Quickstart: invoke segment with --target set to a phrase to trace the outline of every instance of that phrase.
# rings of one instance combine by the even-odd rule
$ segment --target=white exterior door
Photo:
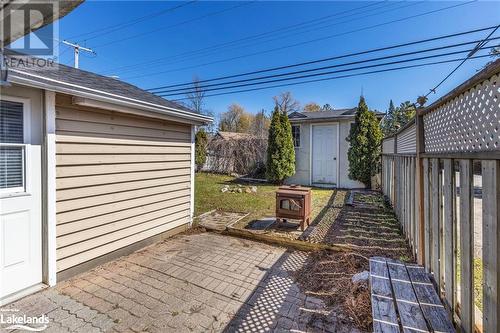
[[[317,184],[337,184],[337,173],[338,129],[338,125],[335,124],[331,125],[312,125],[312,183]]]
[[[41,203],[41,153],[40,114],[32,113],[29,99],[13,98],[2,96],[0,103],[0,304],[5,303],[15,295],[38,285],[42,282],[42,256]],[[37,130],[31,131],[35,125]]]

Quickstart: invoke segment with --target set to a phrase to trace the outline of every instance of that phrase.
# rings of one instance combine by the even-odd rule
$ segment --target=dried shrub
[[[267,139],[249,136],[243,138],[226,140],[216,138],[210,141],[207,148],[208,154],[204,170],[209,171],[228,174],[233,173],[241,174],[245,175],[254,173],[265,164],[267,145]]]

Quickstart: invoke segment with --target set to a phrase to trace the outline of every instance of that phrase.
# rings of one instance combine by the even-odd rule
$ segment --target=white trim
[[[47,266],[46,269],[47,274],[45,282],[50,286],[54,286],[57,282],[56,253],[56,120],[55,97],[55,92],[51,91],[45,90],[44,106],[45,114],[45,127],[46,145],[45,149],[46,159],[46,172],[44,175],[46,183],[46,220],[45,218],[46,228],[45,242],[47,258],[45,262]]]
[[[0,198],[26,195],[31,193],[31,171],[32,173],[29,157],[31,153],[31,100],[28,98],[14,97],[16,96],[1,95],[0,100],[2,100],[22,104],[23,114],[23,143],[18,143],[14,144],[10,143],[0,143],[0,146],[15,146],[23,148],[22,159],[23,185],[19,187],[0,189]]]
[[[294,149],[300,149],[302,145],[302,125],[300,124],[291,124],[292,132],[292,138],[294,145]],[[296,128],[298,125],[299,129],[299,146],[295,146],[295,138],[293,136],[293,129],[294,125]]]
[[[313,146],[313,142],[312,144],[313,138],[313,124],[309,124],[309,130],[310,134],[309,139],[309,186],[313,185],[312,184],[312,158],[313,150],[312,152]]]
[[[190,216],[189,223],[190,227],[192,226],[194,214],[194,210],[195,190],[195,144],[196,126],[192,125],[194,126],[191,126],[191,156],[190,189]]]
[[[340,176],[340,171],[339,164],[340,166],[339,160],[340,162],[340,122],[337,122],[337,151],[336,162],[337,177],[336,184],[337,188],[340,188],[341,187]]]
[[[45,83],[21,77],[18,77],[10,75],[9,80],[14,83],[23,83],[18,80],[29,82],[33,86],[49,89],[59,92],[66,92],[78,96],[89,97],[97,99],[102,99],[113,102],[111,103],[130,105],[143,109],[159,113],[163,113],[174,116],[195,121],[206,122],[212,122],[214,118],[203,115],[164,106],[127,97],[106,92],[82,86],[48,78],[13,69],[9,69],[11,73],[17,73],[28,76],[55,83],[72,88],[59,87],[51,86]],[[89,92],[81,91],[85,90]]]

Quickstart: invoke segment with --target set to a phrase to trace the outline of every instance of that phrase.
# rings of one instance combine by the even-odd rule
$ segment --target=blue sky
[[[282,1],[275,2],[265,1],[242,2],[228,1],[195,1],[170,11],[166,11],[183,3],[167,1],[87,1],[59,22],[60,38],[78,42],[96,50],[96,56],[82,54],[80,65],[82,69],[109,75],[117,75],[121,79],[145,88],[188,82],[195,76],[203,79],[290,64],[407,42],[500,24],[500,2],[463,2],[435,1],[395,2],[326,1],[320,2]],[[262,109],[273,110],[272,96],[289,90],[302,104],[309,102],[328,103],[335,108],[354,107],[362,90],[370,107],[384,112],[391,98],[396,104],[408,100],[415,100],[417,96],[426,93],[457,65],[448,64],[286,87],[213,97],[206,100],[206,108],[218,113],[225,111],[230,103],[238,103],[252,113]],[[441,96],[473,74],[491,59],[483,58],[469,61],[434,94],[430,96],[431,101]],[[356,57],[351,60],[359,60],[377,56],[484,38],[488,32],[481,32],[476,34],[398,50]],[[137,19],[150,14],[150,18],[103,35],[103,28]],[[72,64],[72,51],[61,45],[61,63]],[[285,28],[289,29],[238,42],[232,41]],[[405,18],[455,5],[460,6],[409,19]],[[216,49],[212,47],[227,42],[232,42]],[[313,21],[310,25],[290,26]],[[347,60],[338,60],[327,64],[341,63]],[[384,23],[395,20],[401,21],[388,24]],[[302,44],[294,47],[287,47],[293,44]],[[208,51],[196,51],[211,47]]]

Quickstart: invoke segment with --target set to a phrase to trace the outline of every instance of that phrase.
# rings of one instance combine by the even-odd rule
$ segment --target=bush
[[[355,117],[355,122],[351,128],[347,141],[351,143],[348,151],[349,169],[349,177],[354,180],[357,180],[363,183],[368,187],[371,187],[371,177],[377,173],[379,160],[381,142],[383,135],[380,126],[379,121],[376,117],[375,113],[369,110],[363,97],[361,96]]]
[[[200,128],[196,134],[195,139],[195,163],[197,167],[198,170],[202,168],[206,161],[207,156],[207,152],[208,136],[206,132],[203,128]]]
[[[288,177],[292,176],[295,172],[295,154],[291,131],[291,126],[287,114],[279,111],[278,107],[276,107],[272,115],[271,124],[269,130],[267,157],[266,176],[269,181],[277,183],[282,183]]]

